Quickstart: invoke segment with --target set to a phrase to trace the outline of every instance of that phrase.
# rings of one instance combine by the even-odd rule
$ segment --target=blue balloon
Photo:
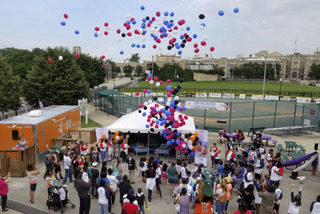
[[[186,107],[184,105],[182,108],[183,111],[186,111]]]
[[[158,120],[154,123],[159,124],[159,121]]]
[[[94,34],[95,37],[98,37],[98,33],[96,31]],[[120,51],[120,53],[121,53],[121,52]]]
[[[163,22],[164,25],[167,25],[168,23],[167,19],[166,21],[165,19]]]
[[[180,49],[181,46],[178,44],[177,46],[176,44],[176,49]]]
[[[189,148],[187,144],[185,148],[187,151]]]
[[[185,28],[187,29],[185,30],[190,31],[190,27],[189,26]]]
[[[140,8],[141,10],[145,10],[145,6],[141,6]]]
[[[141,24],[141,28],[144,29],[146,28],[146,26],[143,22],[143,24]]]
[[[166,136],[168,135],[164,134],[164,138],[168,137]]]
[[[63,26],[67,25],[66,24],[66,22],[62,21],[60,24]]]
[[[196,39],[197,38],[197,34],[193,34],[193,38]]]
[[[130,24],[130,20],[128,20],[125,22],[129,25]]]
[[[143,111],[142,116],[146,116],[146,112],[144,112]]]
[[[191,154],[189,155],[194,156],[194,152],[193,151],[189,153]]]
[[[133,20],[132,23],[134,26],[136,24],[136,20]]]
[[[135,43],[132,43],[131,46],[133,49],[135,47]]]
[[[171,12],[170,15],[172,18],[174,16],[174,12]]]
[[[201,26],[205,27],[206,26],[205,23],[201,23]]]
[[[181,55],[182,53],[181,49],[179,52],[178,50],[178,54]]]
[[[164,130],[163,128],[162,133],[165,134],[165,129]]]
[[[171,142],[169,141],[167,141],[167,145],[170,146]]]
[[[147,46],[144,44],[143,43],[142,48],[145,48]]]
[[[155,36],[152,32],[151,35],[150,33],[151,37],[155,37]]]
[[[143,34],[146,34],[148,32],[145,30],[144,29]]]
[[[177,132],[176,135],[179,136],[182,134],[179,132]]]
[[[180,39],[183,40],[185,38],[184,35],[180,35]]]
[[[180,142],[179,140],[176,140],[176,141],[177,146]]]
[[[79,31],[77,30],[75,30],[75,34],[79,34]]]
[[[165,112],[166,110],[163,108],[162,107],[161,112]],[[163,120],[163,118],[160,118],[160,120]]]
[[[147,124],[144,126],[147,128],[149,128],[149,125]]]
[[[173,139],[171,139],[171,141],[173,144],[175,140]]]
[[[123,55],[124,53],[124,51],[120,51],[120,54]]]
[[[168,16],[169,14],[166,10],[164,13],[164,16]]]
[[[218,13],[219,16],[223,16],[224,15],[224,11],[220,10]]]
[[[235,7],[237,8],[234,8],[233,12],[236,13],[240,12],[239,11],[239,8]]]
[[[166,90],[168,90],[172,88],[171,85],[168,85],[166,88]]]
[[[167,34],[164,32],[161,34],[163,37],[166,37]]]
[[[144,18],[142,18],[142,22],[145,23],[146,21],[146,19]]]
[[[151,20],[149,20],[149,23],[152,24],[154,22]]]
[[[147,74],[148,77],[152,77],[152,74],[150,73]]]
[[[151,94],[151,90],[147,90],[147,94]]]
[[[135,46],[138,48],[140,48],[140,45],[138,44]]]
[[[165,99],[163,102],[162,100],[162,104],[165,104],[166,103]]]
[[[177,106],[177,110],[180,111],[181,110],[181,106]]]

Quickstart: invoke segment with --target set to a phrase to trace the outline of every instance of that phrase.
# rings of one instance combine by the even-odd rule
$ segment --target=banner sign
[[[207,162],[208,162],[207,158],[207,154],[200,156],[199,155],[200,151],[196,150],[195,152],[194,159],[195,157],[194,162],[196,164],[200,164],[200,163],[204,165],[204,167],[207,167]]]
[[[209,97],[212,98],[220,98],[223,96],[221,94],[213,93],[209,93]]]
[[[203,98],[207,98],[207,93],[196,93],[196,97]]]
[[[315,99],[315,101],[318,105],[320,103],[320,99]]]
[[[102,128],[97,128],[95,129],[96,133],[96,137],[97,141],[102,138],[102,135],[104,134],[107,136],[105,137],[109,139],[108,133],[109,129],[108,131],[107,127],[100,127]]]
[[[157,96],[157,93],[153,93],[147,94],[146,92],[145,97],[152,97]]]
[[[161,92],[159,92],[155,94],[157,94],[157,96],[164,96],[165,94]]]
[[[210,102],[192,101],[186,101],[185,104],[186,108],[193,109],[206,109],[222,111],[228,111],[229,109],[229,103],[216,103]]]
[[[122,93],[129,96],[132,96],[132,93]]]
[[[192,97],[192,93],[186,93],[186,97]]]
[[[262,95],[251,95],[251,99],[254,100],[263,100],[264,96]]]
[[[223,98],[230,98],[228,99],[233,98],[231,99],[235,98],[235,94],[223,94]]]
[[[289,101],[291,101],[291,97],[287,96],[285,96],[285,98],[284,96],[282,100]]]
[[[296,97],[297,104],[298,103],[311,103],[311,98],[300,97]]]
[[[267,100],[277,100],[275,101],[279,100],[279,96],[266,95],[264,99]]]
[[[246,94],[240,94],[239,97],[239,99],[246,99]]]
[[[196,129],[196,133],[197,131],[199,135],[198,136],[201,141],[203,146],[207,147],[208,141],[208,131],[206,130]]]

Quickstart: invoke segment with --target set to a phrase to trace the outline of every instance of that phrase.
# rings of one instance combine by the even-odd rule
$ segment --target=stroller
[[[63,213],[65,212],[65,208],[68,203],[72,204],[71,205],[71,208],[75,208],[75,204],[72,203],[69,199],[69,193],[67,185],[63,185],[59,187],[57,186],[52,187],[51,196],[47,201],[47,205],[49,210],[52,206],[54,210],[54,211],[58,211],[60,208],[60,212]]]

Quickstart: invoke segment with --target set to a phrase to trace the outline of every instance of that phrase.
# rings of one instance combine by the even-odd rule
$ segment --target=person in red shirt
[[[236,214],[251,214],[253,213],[249,210],[248,209],[247,203],[245,201],[241,201],[239,205],[239,209],[233,213]]]
[[[8,211],[7,202],[7,195],[9,190],[8,185],[8,184],[10,181],[10,172],[8,172],[6,177],[1,177],[0,175],[0,193],[2,200],[2,212]]]
[[[122,205],[122,211],[125,210],[127,214],[139,214],[139,207],[135,204],[132,203],[136,200],[136,197],[132,195],[128,195],[128,199],[130,200],[130,203],[126,202]]]
[[[212,164],[212,168],[215,168],[215,157],[217,157],[218,153],[217,154],[218,150],[218,146],[217,148],[216,143],[212,143],[214,144],[210,147],[210,153]]]

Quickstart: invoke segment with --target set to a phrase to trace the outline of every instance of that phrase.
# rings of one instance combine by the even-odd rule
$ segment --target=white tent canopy
[[[148,133],[151,129],[144,126],[149,123],[147,121],[147,116],[143,117],[141,112],[140,114],[137,109],[136,111],[130,113],[125,115],[120,118],[115,122],[109,126],[107,127],[111,132],[118,131],[136,133],[138,132],[143,133]],[[195,127],[194,120],[193,118],[188,116],[188,119],[184,122],[187,123],[183,126],[178,128],[178,131],[182,133],[186,133],[195,132]],[[140,109],[143,111],[150,111],[150,107],[155,106],[156,103],[152,103],[148,105],[148,109],[146,110]],[[154,134],[155,133],[162,131],[163,127],[164,126],[159,126],[158,130],[153,127],[155,130]],[[179,114],[185,115],[181,113],[176,112],[175,114],[175,118],[178,119]],[[159,104],[160,108],[163,108],[163,105]]]

